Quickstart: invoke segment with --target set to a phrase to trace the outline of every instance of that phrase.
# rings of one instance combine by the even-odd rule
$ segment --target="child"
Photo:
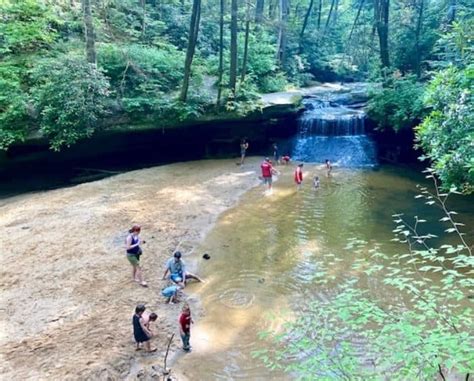
[[[332,170],[332,165],[330,161],[330,160],[327,159],[325,160],[327,172],[327,176],[328,178],[331,174]]]
[[[320,185],[320,181],[319,176],[315,176],[313,180],[313,184],[315,189],[319,189]]]
[[[281,162],[282,163],[286,165],[291,161],[291,159],[289,155],[287,154],[283,156],[282,155]]]
[[[186,353],[191,351],[190,340],[190,327],[192,323],[194,323],[191,317],[191,312],[188,303],[185,303],[183,306],[182,312],[179,318],[179,329],[183,344],[183,349]]]
[[[301,162],[296,168],[294,174],[294,179],[296,184],[297,190],[300,190],[303,179],[303,174],[302,167],[303,169],[303,165]]]
[[[179,302],[178,297],[178,293],[180,289],[180,287],[176,285],[169,285],[161,290],[161,294],[165,297],[168,298],[167,303],[171,304],[172,303],[177,303]]]
[[[146,326],[149,325],[149,320],[148,322],[144,319],[143,314],[146,308],[144,305],[140,304],[135,309],[135,313],[132,320],[134,336],[137,345],[136,350],[140,350],[140,344],[145,342],[145,347],[148,352],[155,352],[158,348],[151,348],[150,341],[153,335],[152,331]]]

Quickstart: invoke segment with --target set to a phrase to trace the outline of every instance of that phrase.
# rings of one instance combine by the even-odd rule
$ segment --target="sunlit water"
[[[406,168],[382,167],[375,169],[335,169],[333,177],[327,179],[323,167],[305,164],[306,180],[301,191],[297,192],[293,183],[293,167],[279,167],[282,173],[275,185],[273,195],[265,196],[263,185],[247,193],[237,207],[225,213],[208,236],[199,251],[210,253],[210,261],[200,260],[198,268],[207,283],[189,286],[188,292],[196,293],[202,301],[205,314],[192,328],[192,340],[193,352],[182,357],[175,366],[181,370],[192,380],[289,380],[295,377],[270,371],[251,355],[252,351],[263,348],[269,344],[258,339],[258,332],[268,328],[277,329],[293,311],[297,311],[308,302],[308,298],[331,298],[332,286],[322,286],[316,282],[320,265],[329,266],[329,276],[334,276],[333,286],[355,272],[350,267],[356,259],[366,254],[345,249],[348,239],[355,238],[365,240],[371,245],[379,243],[385,253],[392,255],[405,250],[403,246],[391,242],[393,225],[391,215],[400,212],[413,216],[417,215],[431,221],[437,221],[440,217],[438,210],[415,199],[417,183],[425,183],[423,176]],[[470,198],[460,198],[451,204],[461,215],[461,220],[467,224],[467,239],[473,239],[474,209]],[[387,300],[399,297],[397,293],[387,288],[376,275],[361,281],[374,296]],[[311,177],[316,174],[322,179],[319,191],[312,188]],[[433,234],[442,233],[438,223],[426,226]]]

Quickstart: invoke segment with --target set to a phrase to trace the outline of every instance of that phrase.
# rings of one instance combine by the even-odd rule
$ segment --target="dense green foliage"
[[[440,193],[438,188],[433,192],[422,186],[417,197],[429,204],[439,206],[443,211],[442,224],[446,223],[444,240],[452,244],[436,244],[433,240],[436,236],[423,231],[424,220],[415,216],[412,224],[402,215],[394,215],[396,241],[406,243],[408,251],[394,257],[385,255],[378,244],[370,243],[353,238],[346,245],[347,255],[355,256],[355,260],[345,279],[334,279],[331,275],[331,267],[339,260],[336,256],[331,261],[318,263],[318,271],[313,280],[331,294],[324,300],[308,295],[310,302],[303,310],[292,317],[280,332],[262,332],[262,338],[274,341],[274,349],[257,351],[253,354],[262,359],[269,367],[282,369],[295,375],[301,380],[434,380],[439,376],[460,375],[465,378],[474,368],[472,328],[474,324],[473,303],[469,299],[474,283],[472,276],[474,263],[471,250],[460,230],[462,225],[454,220],[455,212],[448,210],[446,203],[450,193]],[[373,285],[370,279],[375,274],[385,285]],[[441,282],[433,282],[433,277]]]
[[[368,115],[375,120],[376,120],[380,129],[388,129],[392,128],[398,130],[405,128],[410,128],[418,124],[423,116],[424,106],[423,102],[424,88],[423,84],[419,83],[414,77],[407,76],[400,78],[395,77],[386,83],[387,86],[373,92],[371,100],[368,106]]]
[[[36,82],[31,94],[36,109],[39,114],[38,119],[41,133],[50,138],[52,149],[58,149],[62,146],[69,146],[79,139],[90,136],[99,124],[100,117],[105,116],[107,98],[109,90],[109,84],[102,72],[93,65],[88,63],[82,58],[61,57],[55,60],[44,60],[33,70],[31,77]]]
[[[119,123],[159,126],[174,126],[205,114],[232,113],[237,116],[261,109],[260,94],[325,81],[371,80],[375,84],[368,110],[380,129],[392,128],[396,130],[415,127],[427,118],[418,130],[419,143],[447,188],[453,185],[470,192],[472,185],[472,76],[473,22],[472,10],[467,0],[431,2],[424,0],[399,0],[390,3],[385,0],[298,0],[251,0],[237,3],[236,69],[231,73],[231,0],[223,0],[222,42],[220,36],[220,0],[173,0],[166,2],[155,0],[2,0],[0,7],[0,150],[34,135],[47,138],[54,150],[69,145],[101,128],[109,128]],[[190,33],[192,13],[199,9],[197,34],[193,42]],[[192,62],[185,71],[185,59],[188,51],[192,52]],[[82,6],[90,3],[90,13]],[[67,83],[76,85],[76,89],[68,88]]]
[[[430,112],[416,130],[416,134],[419,145],[425,152],[427,157],[432,161],[436,173],[440,178],[445,188],[456,187],[466,193],[472,193],[474,189],[474,97],[472,93],[474,88],[474,19],[471,19],[462,24],[455,24],[452,32],[444,38],[445,48],[445,55],[450,57],[450,64],[438,72],[430,82],[425,95],[425,104]]]

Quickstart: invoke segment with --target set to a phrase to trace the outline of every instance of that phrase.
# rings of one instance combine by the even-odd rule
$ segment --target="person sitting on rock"
[[[184,288],[188,279],[194,279],[202,283],[202,279],[195,275],[187,271],[186,270],[185,265],[181,258],[182,256],[181,252],[176,251],[173,256],[173,257],[168,260],[166,264],[166,269],[162,279],[167,279],[168,272],[170,274],[169,279],[176,284]]]

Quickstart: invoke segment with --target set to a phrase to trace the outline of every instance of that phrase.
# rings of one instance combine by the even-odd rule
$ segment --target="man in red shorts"
[[[277,174],[278,173],[273,167],[268,157],[262,162],[261,166],[263,182],[268,185],[268,191],[271,191],[272,187],[272,178],[273,174]]]

